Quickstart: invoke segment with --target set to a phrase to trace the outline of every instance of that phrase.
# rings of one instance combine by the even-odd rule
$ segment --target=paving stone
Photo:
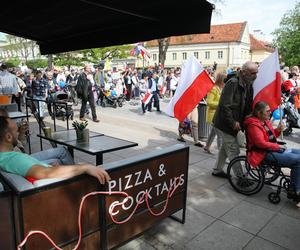
[[[254,237],[249,243],[243,250],[286,250],[286,248],[284,248],[269,241],[263,239],[259,237]]]
[[[250,234],[232,226],[220,221],[216,221],[210,226],[187,244],[186,245],[187,249],[195,250],[195,249],[199,250],[203,249],[204,250],[221,250],[219,249],[241,250],[250,241],[253,236]]]
[[[189,164],[193,164],[203,160],[204,159],[202,158],[206,156],[203,156],[204,155],[198,152],[190,152],[189,159]]]
[[[211,172],[207,171],[205,172],[201,172],[198,177],[189,182],[190,185],[188,186],[195,186],[201,188],[210,189],[214,190],[228,183],[228,180],[221,178],[215,177],[211,175]]]
[[[186,220],[184,225],[176,221],[171,219],[167,219],[162,223],[156,227],[156,236],[152,235],[152,237],[161,242],[166,243],[173,246],[174,245],[183,244],[188,242],[192,239],[209,225],[212,224],[215,219],[214,218],[203,213],[199,212],[193,208],[189,207],[186,212]],[[181,213],[176,213],[177,216],[181,218]]]
[[[281,214],[277,214],[265,227],[262,231],[258,234],[260,237],[275,243],[291,250],[299,250],[300,242],[300,220]]]
[[[219,191],[214,190],[206,189],[205,194],[196,196],[196,195],[189,197],[188,198],[188,206],[192,207],[198,211],[203,212],[213,217],[217,218],[223,215],[242,201],[243,200],[238,197],[232,196],[229,197],[223,193]]]
[[[249,232],[253,234],[257,234],[274,215],[275,213],[271,211],[261,207],[252,204],[247,202],[242,202],[239,204],[224,215],[220,218],[223,221],[227,222],[227,223],[242,229]]]
[[[245,200],[246,201],[259,206],[275,211],[279,211],[284,205],[287,200],[286,195],[286,193],[282,192],[281,195],[281,202],[278,204],[273,204],[269,201],[268,196],[270,192],[274,192],[275,190],[266,185],[265,185],[263,189],[258,193],[247,197]]]
[[[293,217],[299,220],[300,220],[300,210],[298,206],[297,208],[296,202],[292,201],[293,200],[289,200],[285,202],[281,210],[280,209],[280,213],[287,215],[291,217]]]
[[[193,164],[192,166],[195,167],[196,170],[202,171],[204,169],[210,170],[212,172],[216,160],[212,158],[207,157],[209,156],[204,156],[202,160]]]

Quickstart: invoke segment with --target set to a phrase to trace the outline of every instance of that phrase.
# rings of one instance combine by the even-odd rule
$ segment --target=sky
[[[212,24],[218,24],[229,23],[242,22],[247,21],[249,26],[249,32],[253,34],[253,30],[261,30],[265,35],[265,39],[271,42],[273,37],[271,34],[275,29],[279,27],[280,21],[284,14],[289,10],[294,9],[297,0],[223,0],[224,4],[217,3],[215,8],[220,10],[220,15],[213,15],[212,20]]]

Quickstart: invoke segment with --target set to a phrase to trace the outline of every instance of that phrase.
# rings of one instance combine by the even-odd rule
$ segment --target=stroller
[[[297,111],[294,106],[290,101],[286,99],[283,105],[284,114],[283,119],[285,122],[286,126],[283,132],[283,135],[286,136],[290,135],[292,133],[292,129],[295,128],[300,128],[300,117]]]
[[[62,91],[59,91],[54,94],[54,111],[55,117],[64,121],[66,118],[69,119],[73,120],[74,114],[73,108],[72,107],[73,103],[71,101],[70,103],[70,98],[68,94],[67,93]]]
[[[114,108],[117,108],[117,106],[122,107],[123,103],[123,96],[119,96],[118,98],[115,90],[111,90],[105,91],[104,89],[100,89],[100,95],[101,105],[102,107],[111,106]]]

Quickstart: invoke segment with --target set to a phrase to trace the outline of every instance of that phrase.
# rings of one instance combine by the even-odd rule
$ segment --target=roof
[[[270,52],[274,52],[274,48],[268,43],[257,39],[253,36],[255,35],[250,34],[250,49],[251,51],[258,50],[264,50]]]
[[[180,35],[209,32],[212,11],[214,6],[205,0],[189,0],[184,4],[174,4],[174,0],[154,0],[143,3],[139,0],[70,0],[50,1],[43,7],[41,0],[25,0],[23,1],[11,0],[2,2],[0,16],[2,21],[0,25],[0,32],[4,32],[36,41],[40,46],[41,54],[50,54],[75,50],[133,43],[143,41],[176,35]],[[189,13],[184,18],[180,18],[172,13]],[[31,10],[29,14],[26,10]]]
[[[210,33],[206,34],[199,34],[180,36],[175,36],[171,37],[170,44],[171,45],[195,44],[204,43],[213,43],[230,42],[234,42],[241,41],[247,22],[243,22],[239,23],[224,24],[216,25],[211,25],[211,28]],[[157,40],[153,40],[146,43],[148,47],[157,46]]]

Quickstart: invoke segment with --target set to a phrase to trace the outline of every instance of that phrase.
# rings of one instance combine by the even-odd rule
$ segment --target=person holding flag
[[[227,157],[230,161],[239,155],[240,151],[237,136],[238,132],[242,129],[243,122],[246,116],[250,115],[253,101],[253,83],[257,76],[258,70],[258,65],[253,62],[249,61],[243,65],[241,70],[237,74],[237,75],[229,79],[226,83],[221,95],[219,105],[216,111],[213,121],[216,129],[222,138],[222,143],[215,166],[211,175],[218,177],[227,178],[227,174],[223,170],[225,163]]]
[[[172,117],[175,117],[182,125],[182,123],[188,115],[191,120],[194,141],[194,145],[200,147],[204,146],[198,141],[198,112],[197,107],[199,103],[207,94],[213,87],[214,83],[197,59],[193,56],[191,56],[182,68],[181,76],[178,84],[177,89],[173,97],[169,103],[167,109],[167,114]],[[182,137],[178,138],[182,140]]]

